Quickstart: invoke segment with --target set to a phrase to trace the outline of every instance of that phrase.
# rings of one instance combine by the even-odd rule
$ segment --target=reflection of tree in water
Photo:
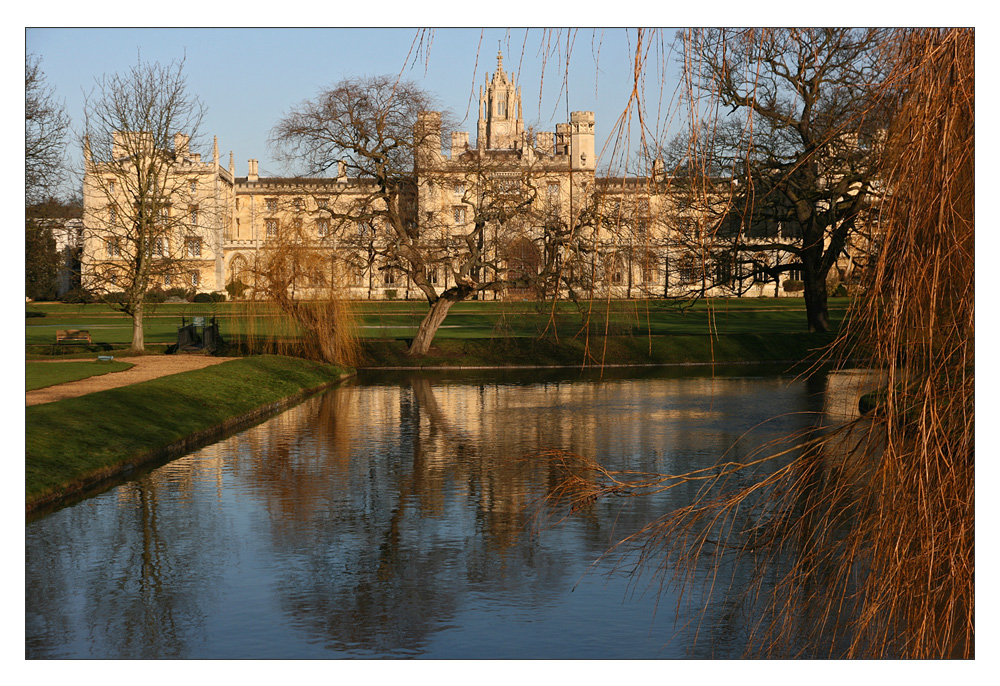
[[[394,389],[338,388],[324,395],[288,426],[273,429],[265,444],[254,444],[251,459],[245,450],[236,471],[255,482],[255,490],[269,503],[274,554],[285,573],[278,592],[284,608],[311,634],[323,635],[333,648],[394,654],[416,649],[463,604],[463,589],[480,587],[543,596],[553,583],[565,583],[564,561],[556,551],[539,549],[537,537],[529,534],[526,506],[536,493],[532,484],[544,483],[546,465],[520,459],[520,455],[494,455],[479,447],[483,438],[475,429],[459,425],[443,411],[428,378],[414,378]],[[368,418],[383,434],[374,441],[357,428]],[[373,421],[393,409],[392,422]],[[353,445],[341,438],[355,430]]]
[[[195,504],[211,502],[192,498],[188,507],[177,508],[175,502],[189,484],[171,479],[170,471],[158,470],[118,487],[118,502],[107,496],[98,505],[102,511],[98,517],[91,507],[70,507],[49,517],[39,539],[26,546],[26,636],[45,637],[45,645],[57,644],[50,637],[54,629],[34,627],[34,621],[56,624],[64,640],[57,645],[72,645],[74,634],[86,633],[92,657],[119,659],[182,658],[204,639],[204,627],[223,562],[202,552],[217,545],[225,533],[212,516],[211,508]],[[29,640],[25,642],[27,657],[57,657]],[[107,545],[93,550],[94,524],[99,521],[111,534],[99,536]],[[72,617],[78,613],[87,629],[73,625]]]

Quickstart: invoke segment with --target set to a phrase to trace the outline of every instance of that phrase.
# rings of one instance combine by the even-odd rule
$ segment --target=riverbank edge
[[[72,479],[42,492],[31,495],[26,494],[26,515],[36,514],[44,510],[55,509],[106,482],[127,476],[142,466],[157,462],[167,462],[257,424],[315,395],[356,375],[356,369],[345,368],[337,377],[321,384],[303,389],[297,392],[230,417],[222,422],[194,432],[168,444],[147,450],[133,453],[113,463],[75,475]],[[179,376],[196,373],[201,369],[174,375]],[[132,388],[138,388],[144,384],[135,384]]]
[[[427,355],[416,359],[405,355],[407,340],[360,340],[361,358],[355,365],[359,370],[510,369],[648,367],[706,365],[774,364],[800,364],[806,366],[820,362],[843,361],[844,354],[830,354],[837,334],[829,332],[774,335],[749,333],[719,335],[619,336],[556,339],[546,338],[494,338],[442,339],[435,341]],[[867,357],[862,351],[854,351],[851,357]]]

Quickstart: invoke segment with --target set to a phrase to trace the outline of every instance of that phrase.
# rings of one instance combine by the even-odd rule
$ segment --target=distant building
[[[754,261],[719,257],[703,214],[685,201],[682,185],[665,176],[662,162],[654,162],[648,176],[625,178],[596,178],[594,112],[572,112],[568,123],[557,124],[554,132],[532,132],[524,127],[520,87],[504,70],[499,55],[497,69],[480,89],[476,140],[472,146],[467,132],[452,132],[447,154],[434,144],[420,147],[413,156],[416,185],[412,197],[406,198],[409,216],[422,235],[439,235],[442,241],[455,240],[470,218],[471,169],[500,186],[507,177],[513,188],[531,180],[537,210],[512,221],[521,223],[516,234],[497,224],[490,247],[513,274],[531,270],[542,258],[547,223],[582,227],[592,248],[575,267],[581,274],[581,292],[618,298],[663,297],[704,288],[709,295],[799,295],[785,289],[764,270],[747,268],[745,263],[789,264],[791,256],[780,251],[754,255]],[[324,209],[331,203],[346,204],[365,195],[367,180],[347,177],[342,168],[337,177],[311,178],[260,177],[257,160],[250,160],[246,176],[236,177],[231,153],[227,167],[221,166],[217,138],[209,162],[190,152],[188,137],[178,133],[174,141],[172,173],[176,178],[164,210],[178,225],[166,248],[177,257],[177,267],[158,281],[165,288],[180,286],[203,292],[222,291],[235,281],[248,285],[256,258],[279,236],[292,232],[298,239],[330,254],[330,270],[337,272],[349,298],[371,299],[423,297],[378,247],[386,239],[378,226],[359,222],[353,227],[334,226]],[[114,179],[89,162],[84,183],[85,240],[83,278],[86,286],[89,272],[120,259],[109,233],[113,218]],[[454,273],[445,261],[428,266],[428,279],[446,289]],[[416,125],[439,141],[441,114],[425,111]],[[309,298],[310,286],[323,282],[324,274],[304,275],[297,293]],[[511,286],[490,297],[532,297],[513,280]],[[713,192],[724,196],[732,187],[723,180]],[[600,221],[594,221],[594,208],[600,208]],[[781,278],[795,280],[796,274],[785,273]]]

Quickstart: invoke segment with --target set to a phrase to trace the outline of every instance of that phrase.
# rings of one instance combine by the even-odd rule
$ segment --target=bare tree
[[[371,271],[376,262],[387,284],[398,276],[425,297],[430,307],[406,353],[415,356],[426,354],[437,330],[454,304],[529,278],[534,282],[554,272],[556,259],[539,244],[547,233],[537,213],[545,209],[530,162],[519,165],[493,160],[486,151],[452,151],[451,161],[441,156],[441,114],[432,111],[433,99],[414,84],[384,76],[344,80],[293,110],[274,127],[271,140],[286,160],[299,165],[305,175],[325,174],[335,169],[346,182],[325,208],[338,231],[338,246],[357,252],[359,263]],[[422,202],[436,193],[449,193],[452,201],[443,211],[433,200],[427,216],[418,216]],[[518,268],[508,268],[513,257],[520,260]]]
[[[744,30],[696,30],[685,34],[685,67],[690,82],[700,84],[700,97],[715,98],[718,113],[715,126],[695,131],[700,144],[690,146],[691,166],[706,174],[727,169],[736,183],[718,216],[718,244],[728,244],[739,262],[748,259],[752,268],[775,277],[789,270],[801,270],[809,331],[828,331],[827,276],[848,247],[852,235],[859,227],[876,185],[876,169],[884,123],[879,101],[885,31],[874,29],[764,29]],[[753,255],[791,255],[788,261],[765,261]]]
[[[107,294],[113,307],[131,316],[133,324],[132,351],[144,350],[143,322],[144,298],[149,289],[180,275],[185,261],[201,259],[205,244],[198,227],[205,224],[206,215],[214,211],[211,203],[199,202],[204,197],[190,150],[205,111],[200,101],[187,90],[183,59],[165,66],[141,61],[127,71],[101,78],[85,103],[84,151],[85,155],[84,214],[86,237],[84,286],[95,292]]]
[[[28,54],[25,63],[25,198],[27,205],[38,203],[53,195],[65,176],[64,152],[67,141],[69,119],[63,106],[55,101],[54,90],[45,85],[45,76],[41,69],[41,59]]]

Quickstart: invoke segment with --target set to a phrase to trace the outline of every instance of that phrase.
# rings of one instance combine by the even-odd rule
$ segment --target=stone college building
[[[759,269],[745,268],[745,263],[788,264],[792,256],[763,248],[750,260],[716,259],[707,238],[709,222],[664,173],[662,162],[652,163],[649,175],[626,178],[597,177],[593,112],[575,112],[553,132],[533,132],[524,126],[520,89],[498,56],[497,68],[480,89],[476,141],[471,145],[468,132],[450,133],[450,152],[441,147],[441,114],[421,112],[416,127],[431,143],[416,145],[413,155],[414,184],[398,201],[409,223],[428,247],[424,268],[427,282],[442,291],[459,279],[488,280],[495,285],[478,293],[477,298],[538,298],[557,289],[570,296],[626,298],[663,297],[701,289],[709,295],[797,295]],[[223,166],[216,137],[209,160],[191,150],[185,133],[173,134],[173,150],[156,152],[166,160],[159,195],[144,220],[164,227],[143,249],[171,266],[154,275],[151,282],[164,289],[181,287],[202,292],[228,292],[231,297],[252,291],[264,255],[291,242],[326,257],[295,274],[288,287],[306,299],[335,281],[342,296],[355,299],[399,299],[424,297],[413,281],[413,264],[403,265],[391,244],[393,237],[376,219],[344,220],[344,207],[363,206],[373,181],[348,175],[342,163],[336,176],[309,178],[261,178],[256,160],[249,160],[246,176],[236,176],[232,154]],[[121,218],[136,204],[108,164],[96,162],[89,150],[85,151],[83,285],[111,292],[133,245]],[[487,222],[477,238],[481,265],[463,275],[456,262],[474,221]],[[133,132],[115,133],[113,159],[126,159],[145,134]],[[488,193],[493,200],[506,198],[507,210],[487,216]],[[546,269],[553,275],[547,287],[532,278]],[[794,281],[796,274],[785,272],[781,279]]]

